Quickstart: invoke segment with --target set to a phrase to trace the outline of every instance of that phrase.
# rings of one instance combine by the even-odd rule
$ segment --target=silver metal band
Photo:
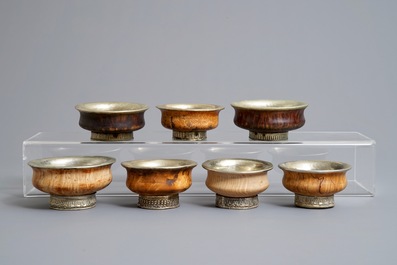
[[[250,209],[258,207],[259,203],[259,201],[258,196],[248,197],[243,198],[229,197],[224,196],[217,194],[216,195],[216,206],[220,208],[231,209]]]
[[[295,195],[295,205],[299,207],[306,208],[318,209],[331,208],[335,206],[334,199],[334,195],[323,197],[307,196],[296,194]]]
[[[161,209],[171,209],[179,207],[179,195],[177,194],[172,194],[174,195],[160,196],[148,196],[140,195],[138,201],[138,207],[146,209],[160,210]]]
[[[91,140],[106,141],[125,141],[132,140],[133,138],[133,132],[121,133],[103,133],[91,132]]]
[[[173,131],[173,139],[178,140],[182,140],[199,141],[204,140],[207,138],[206,133],[206,131],[196,131],[192,132],[178,131]]]
[[[96,198],[95,193],[93,194],[78,196],[68,196],[50,195],[50,207],[51,209],[60,210],[80,210],[89,209],[95,207],[96,203]]]
[[[253,140],[272,141],[283,141],[288,140],[288,132],[278,133],[265,133],[249,131],[249,138]]]

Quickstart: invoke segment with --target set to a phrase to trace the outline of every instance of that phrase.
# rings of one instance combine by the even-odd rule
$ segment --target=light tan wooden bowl
[[[266,190],[269,186],[269,182],[267,176],[267,172],[273,168],[272,164],[268,162],[259,160],[238,158],[223,158],[219,159],[207,160],[202,165],[207,171],[206,186],[212,191],[216,193],[216,206],[221,208],[236,209],[248,209],[257,207],[259,205],[258,194]]]
[[[114,158],[103,156],[67,156],[65,157],[54,157],[31,160],[28,164],[33,170],[32,183],[35,188],[46,193],[50,194],[50,208],[58,210],[78,210],[91,208],[95,206],[96,202],[96,198],[95,193],[109,185],[112,180],[111,165],[115,162]]]

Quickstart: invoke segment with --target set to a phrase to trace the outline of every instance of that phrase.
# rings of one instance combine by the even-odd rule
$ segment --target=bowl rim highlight
[[[89,102],[77,104],[75,107],[75,109],[81,112],[87,113],[108,114],[113,114],[134,113],[141,112],[145,111],[150,108],[145,104],[129,102],[124,102],[111,101],[107,102]]]
[[[273,167],[272,163],[265,161],[256,159],[242,158],[218,158],[214,159],[208,160],[202,163],[202,167],[206,169],[206,170],[223,173],[242,174],[250,174],[270,171]]]
[[[351,165],[343,162],[326,160],[297,160],[295,161],[289,161],[281,163],[277,166],[281,169],[285,171],[305,173],[317,173],[322,174],[330,173],[345,172],[351,169]]]
[[[198,165],[195,161],[186,159],[145,159],[143,160],[133,160],[121,162],[121,165],[127,169],[144,169],[159,170],[176,169],[180,169],[194,167]]]
[[[209,111],[219,111],[224,109],[224,107],[219,105],[213,104],[190,103],[189,103],[177,103],[173,104],[164,104],[158,105],[155,107],[161,110],[165,110],[184,111],[200,112]]]
[[[263,99],[260,99],[256,100],[244,100],[231,103],[232,107],[237,109],[256,110],[268,111],[289,110],[293,110],[304,109],[308,107],[308,104],[304,102],[292,100],[281,100]]]
[[[33,168],[46,169],[83,169],[94,168],[111,165],[116,162],[116,159],[111,157],[105,156],[63,156],[59,157],[49,157],[31,160],[27,164]]]

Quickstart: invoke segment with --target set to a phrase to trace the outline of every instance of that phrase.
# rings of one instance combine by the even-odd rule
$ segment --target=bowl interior
[[[220,172],[235,173],[256,173],[271,170],[273,167],[271,163],[265,161],[249,159],[229,158],[231,159],[217,159],[205,161],[202,165],[205,169],[212,171]]]
[[[223,107],[218,105],[210,104],[163,104],[165,105],[161,105],[155,106],[161,110],[167,110],[196,111],[210,111],[221,110],[225,108]]]
[[[316,160],[303,160],[301,161],[293,161],[282,163],[279,166],[281,169],[289,171],[300,172],[313,172],[322,173],[337,172],[341,172],[349,170],[351,166],[345,163],[341,162],[330,161]]]
[[[197,163],[191,160],[175,159],[159,159],[157,160],[138,160],[126,161],[121,163],[123,167],[127,168],[140,169],[175,169],[191,167],[196,167]]]
[[[305,108],[309,105],[303,102],[302,102],[290,100],[245,100],[243,101],[235,102],[230,105],[235,108],[249,109],[262,110],[285,110],[300,109]]]
[[[91,103],[84,103],[76,105],[76,109],[79,111],[85,112],[100,113],[124,113],[139,112],[144,111],[148,109],[148,106],[144,104],[137,103],[123,102],[93,102]]]
[[[112,164],[116,161],[114,158],[102,156],[71,156],[69,157],[55,157],[45,158],[33,160],[28,163],[32,167],[40,168],[55,169],[69,169],[90,168],[104,166]]]

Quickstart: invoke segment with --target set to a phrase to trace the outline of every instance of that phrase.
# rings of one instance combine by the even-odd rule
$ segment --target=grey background
[[[40,259],[44,264],[97,263],[121,264],[132,263],[152,264],[161,262],[165,264],[235,264],[245,262],[287,264],[329,264],[338,262],[342,264],[390,264],[396,261],[394,249],[397,234],[393,187],[397,182],[393,173],[396,144],[395,99],[397,50],[396,13],[397,2],[393,1],[38,1],[17,1],[1,0],[0,5],[0,26],[1,148],[0,203],[2,211],[0,225],[0,264],[38,263]],[[88,101],[128,101],[146,103],[151,107],[147,112],[145,130],[163,129],[159,123],[160,113],[155,107],[158,103],[199,102],[225,105],[218,130],[235,130],[230,103],[237,100],[258,99],[294,99],[308,102],[304,131],[357,131],[377,140],[377,195],[373,198],[340,198],[336,208],[324,211],[307,211],[290,207],[290,198],[264,198],[263,207],[250,211],[224,211],[211,207],[214,198],[203,198],[199,203],[193,198],[184,198],[185,205],[177,210],[156,212],[139,210],[122,198],[101,198],[96,208],[89,211],[66,213],[46,210],[46,199],[22,198],[21,156],[23,140],[40,131],[78,131],[76,104]]]

